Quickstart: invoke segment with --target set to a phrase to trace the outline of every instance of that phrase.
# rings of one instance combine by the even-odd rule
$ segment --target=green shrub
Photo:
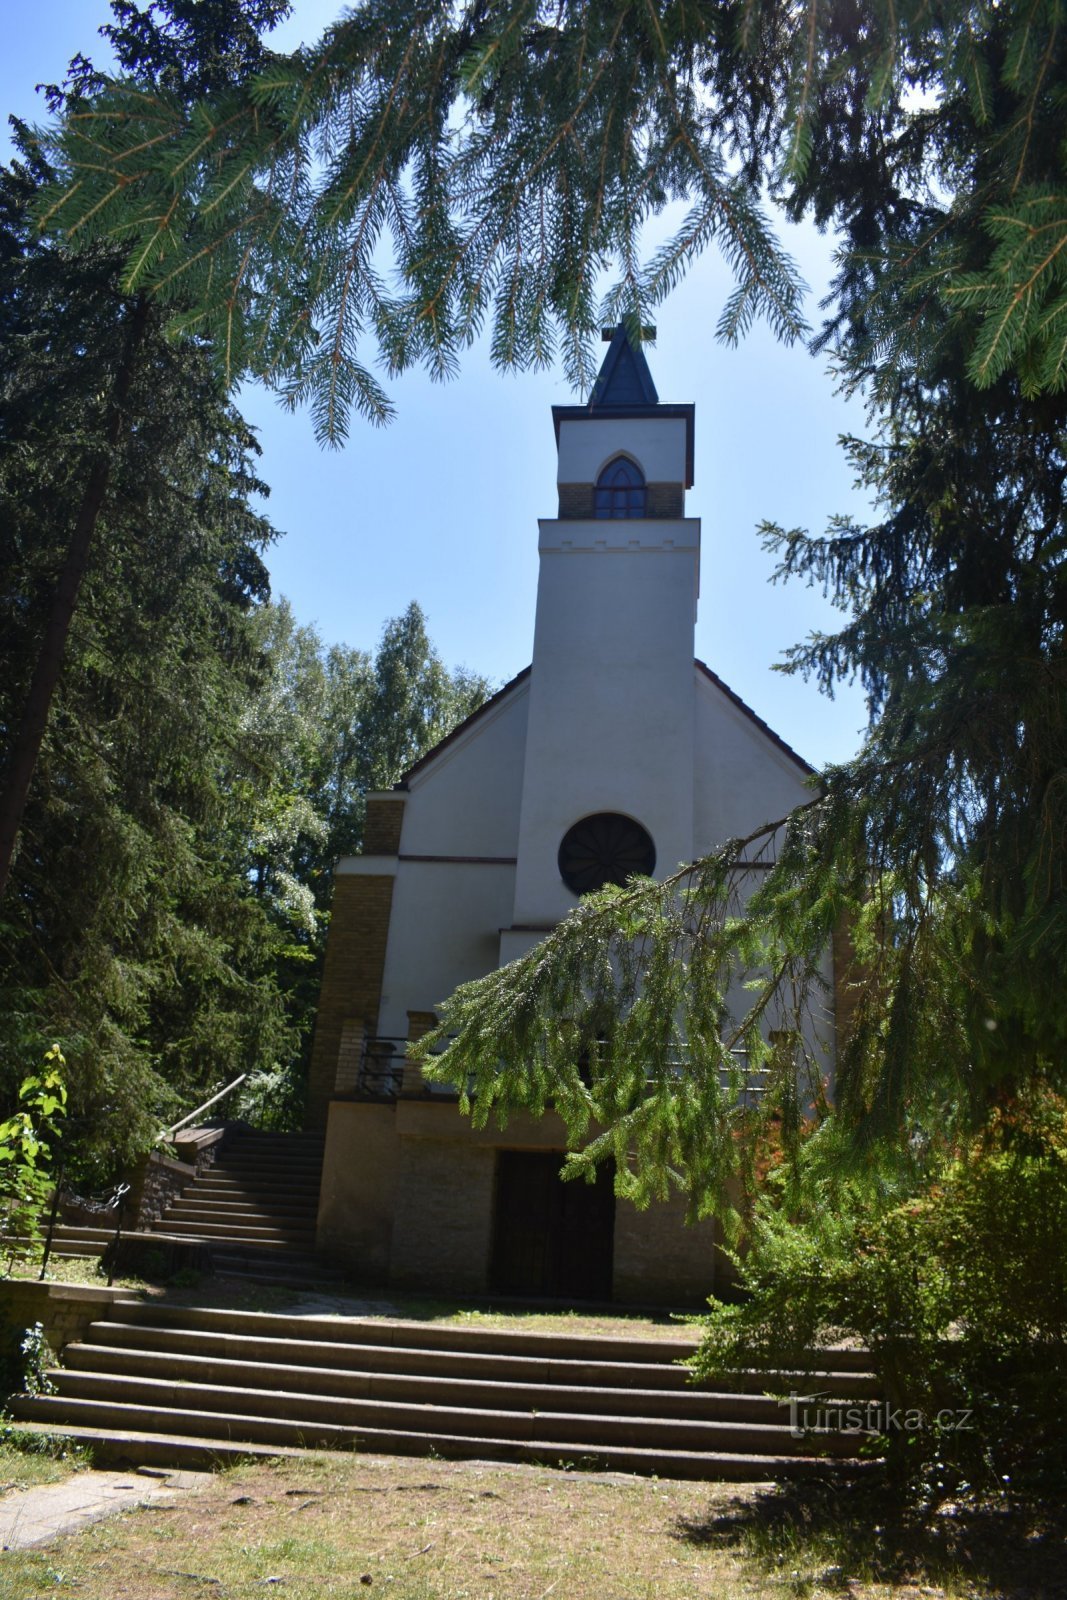
[[[740,1366],[815,1372],[832,1364],[817,1352],[845,1338],[868,1347],[888,1405],[880,1444],[903,1484],[935,1493],[968,1485],[980,1493],[1039,1495],[1060,1491],[1067,1482],[1067,1437],[1061,1424],[1067,1335],[1067,1114],[1062,1100],[1046,1092],[1006,1107],[968,1148],[942,1160],[912,1189],[821,1177],[827,1164],[813,1153],[807,1180],[788,1192],[772,1177],[753,1209],[745,1251],[734,1256],[745,1296],[740,1304],[714,1307],[695,1365],[706,1378]]]

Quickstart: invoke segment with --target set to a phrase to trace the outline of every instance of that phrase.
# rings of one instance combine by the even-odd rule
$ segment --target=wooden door
[[[535,1152],[502,1150],[498,1152],[491,1287],[501,1294],[573,1300],[607,1300],[611,1297],[614,1218],[614,1165],[604,1165],[592,1186],[581,1180],[563,1183],[558,1175],[565,1156],[562,1151]]]

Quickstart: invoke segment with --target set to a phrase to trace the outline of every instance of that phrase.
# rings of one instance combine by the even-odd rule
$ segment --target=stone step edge
[[[440,1394],[445,1387],[458,1392],[446,1408],[459,1408],[466,1393],[476,1402],[486,1390],[511,1404],[471,1407],[482,1410],[554,1414],[594,1406],[589,1415],[603,1413],[622,1418],[692,1420],[684,1412],[731,1406],[784,1423],[778,1395],[702,1389],[644,1389],[578,1384],[571,1385],[457,1376],[263,1363],[179,1352],[139,1351],[126,1347],[79,1343],[67,1346],[63,1368],[53,1370],[50,1376],[72,1372],[219,1387],[249,1394],[259,1391],[320,1400],[374,1399],[442,1406],[443,1402],[420,1394],[420,1389]],[[132,1373],[127,1367],[130,1361],[156,1368],[172,1367],[164,1380],[153,1371]],[[820,1405],[837,1408],[849,1403],[842,1396],[827,1397],[820,1392]],[[374,1385],[400,1389],[410,1385],[410,1392],[391,1396],[374,1394]],[[324,1388],[322,1381],[349,1384],[352,1390]],[[108,1362],[123,1366],[115,1373]],[[652,1408],[629,1411],[628,1406]]]
[[[274,1336],[267,1330],[276,1329],[279,1336],[311,1342],[390,1345],[405,1344],[408,1348],[468,1350],[493,1354],[531,1351],[558,1359],[596,1360],[595,1350],[629,1353],[626,1364],[675,1365],[697,1348],[697,1339],[660,1339],[597,1334],[554,1333],[514,1329],[492,1329],[453,1324],[433,1323],[398,1317],[375,1317],[320,1314],[301,1316],[210,1307],[170,1307],[129,1298],[115,1303],[137,1314],[129,1316],[127,1325],[169,1325],[176,1331],[245,1331],[254,1335]],[[834,1363],[833,1370],[871,1375],[869,1351],[845,1347],[829,1347],[812,1353]]]
[[[54,1244],[64,1237],[67,1242],[108,1243],[114,1238],[115,1228],[98,1228],[88,1225],[64,1224],[55,1228],[53,1235]],[[193,1236],[185,1233],[172,1233],[164,1227],[154,1227],[150,1229],[122,1229],[121,1239],[150,1240],[163,1243],[170,1242],[188,1244]],[[227,1243],[230,1235],[226,1238],[197,1235],[205,1243]],[[232,1235],[238,1243],[245,1243],[236,1232]],[[267,1248],[273,1247],[273,1241],[264,1241]]]
[[[230,1442],[215,1438],[106,1428],[90,1424],[65,1423],[19,1419],[12,1426],[20,1433],[29,1433],[39,1437],[71,1439],[89,1447],[96,1465],[129,1463],[160,1466],[230,1466],[241,1461],[286,1458],[303,1458],[318,1453],[298,1446]]]
[[[318,1366],[260,1359],[243,1360],[213,1353],[140,1349],[128,1345],[102,1344],[82,1340],[66,1347],[63,1368],[52,1370],[53,1378],[65,1370],[109,1375],[108,1360],[118,1365],[133,1360],[172,1370],[166,1381],[181,1383],[185,1372],[199,1385],[212,1384],[249,1393],[261,1390],[317,1399],[385,1399],[372,1393],[352,1394],[323,1388],[321,1381],[384,1386],[412,1385],[412,1403],[423,1386],[439,1393],[444,1385],[469,1394],[488,1390],[514,1402],[509,1406],[481,1407],[490,1410],[529,1410],[545,1413],[575,1409],[591,1396],[620,1407],[613,1415],[628,1416],[628,1404],[668,1407],[678,1406],[682,1411],[717,1406],[733,1406],[769,1416],[782,1404],[782,1393],[772,1388],[762,1393],[695,1387],[643,1389],[619,1383],[559,1382],[526,1378],[377,1370],[371,1367]],[[827,1409],[877,1403],[874,1396],[851,1396],[820,1387],[819,1403]],[[222,1381],[204,1374],[204,1368],[219,1372],[222,1380],[246,1378],[244,1383]],[[153,1378],[153,1372],[133,1374],[124,1369],[118,1376]],[[636,1411],[633,1416],[653,1418],[653,1411]],[[542,1398],[518,1403],[533,1394]],[[262,1381],[248,1383],[249,1373]],[[553,1396],[562,1403],[553,1406]]]
[[[278,1336],[310,1342],[381,1345],[494,1353],[534,1353],[560,1359],[594,1360],[598,1348],[630,1363],[673,1364],[696,1348],[696,1340],[666,1338],[661,1340],[610,1335],[590,1335],[515,1329],[491,1329],[455,1324],[438,1324],[398,1317],[374,1317],[319,1314],[298,1317],[276,1312],[260,1312],[211,1307],[169,1307],[132,1299],[121,1301],[126,1325],[170,1326],[176,1331],[247,1332],[255,1336]]]
[[[366,1370],[383,1375],[405,1375],[403,1366],[374,1367],[374,1354],[387,1352],[392,1359],[416,1367],[427,1359],[455,1370],[409,1374],[442,1378],[462,1377],[465,1369],[478,1372],[481,1363],[492,1363],[496,1371],[471,1381],[514,1381],[499,1370],[501,1364],[541,1369],[536,1377],[527,1375],[522,1381],[549,1387],[640,1388],[640,1379],[654,1373],[676,1381],[654,1386],[652,1392],[708,1392],[685,1382],[685,1369],[677,1363],[603,1361],[496,1351],[460,1350],[377,1341],[359,1342],[240,1333],[219,1329],[176,1327],[163,1322],[122,1321],[119,1314],[129,1301],[117,1301],[111,1315],[95,1319],[82,1342],[115,1352],[116,1356],[130,1352],[156,1356],[231,1361],[233,1349],[244,1349],[252,1339],[258,1351],[255,1363],[262,1368],[284,1367],[299,1371],[315,1367],[317,1362],[298,1359],[301,1352],[313,1353],[331,1372],[344,1369],[345,1358],[365,1363]],[[750,1381],[766,1379],[765,1389],[787,1394],[791,1389],[832,1386],[834,1393],[846,1399],[848,1382],[859,1379],[869,1386],[876,1383],[874,1375],[828,1370],[805,1372],[786,1370],[765,1373],[749,1368],[735,1375]],[[723,1392],[735,1395],[748,1392],[734,1389]],[[155,1338],[142,1343],[146,1332]],[[170,1336],[170,1343],[154,1343]]]
[[[275,1206],[251,1201],[230,1202],[224,1204],[207,1200],[183,1199],[170,1204],[165,1215],[167,1220],[178,1220],[184,1218],[195,1220],[214,1218],[229,1220],[238,1219],[267,1219],[273,1226],[286,1226],[290,1221],[303,1225],[306,1230],[311,1213],[309,1209],[281,1209]]]
[[[790,1426],[787,1414],[775,1422],[551,1411],[539,1408],[480,1407],[385,1398],[320,1395],[282,1390],[249,1390],[228,1385],[102,1373],[88,1369],[67,1368],[48,1372],[56,1391],[40,1398],[57,1406],[83,1403],[162,1414],[199,1414],[241,1418],[243,1426],[293,1428],[299,1433],[323,1428],[328,1435],[396,1429],[416,1433],[424,1431],[417,1424],[404,1427],[405,1419],[422,1419],[432,1412],[455,1437],[494,1437],[494,1424],[504,1437],[521,1443],[536,1425],[563,1433],[578,1430],[594,1438],[601,1429],[609,1436],[626,1430],[639,1436],[684,1431],[703,1452],[749,1444],[748,1454],[776,1454],[776,1445],[789,1455]],[[843,1435],[827,1433],[827,1453],[839,1454]],[[621,1440],[615,1448],[645,1448],[637,1439]],[[590,1448],[590,1438],[572,1441],[572,1448]],[[650,1449],[669,1449],[662,1440],[648,1443]]]
[[[673,1451],[609,1445],[592,1448],[572,1443],[536,1440],[530,1441],[360,1428],[345,1429],[333,1449],[359,1454],[436,1455],[451,1459],[516,1461],[533,1465],[617,1470],[636,1475],[714,1481],[751,1481],[773,1483],[781,1479],[875,1469],[878,1463],[845,1457],[749,1455],[738,1452]],[[154,1429],[85,1424],[40,1422],[35,1430],[49,1434],[92,1436],[129,1441],[141,1438],[170,1439],[179,1447],[191,1441],[213,1453],[237,1460],[255,1454],[275,1456],[318,1454],[328,1447],[274,1445],[256,1441],[213,1438],[210,1432],[167,1434]],[[198,1425],[242,1424],[259,1420],[192,1411],[174,1414]],[[33,1426],[33,1418],[17,1422],[21,1428]],[[100,1402],[80,1402],[84,1406],[102,1406]]]

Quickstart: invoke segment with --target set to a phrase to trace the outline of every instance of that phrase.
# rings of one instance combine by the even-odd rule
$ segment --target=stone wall
[[[131,1189],[127,1197],[123,1218],[123,1228],[148,1230],[158,1221],[168,1206],[181,1195],[185,1188],[197,1175],[197,1166],[178,1161],[152,1151],[139,1162],[131,1177]],[[114,1224],[114,1213],[109,1213],[110,1223]]]
[[[306,1120],[309,1129],[324,1127],[333,1091],[345,1022],[362,1021],[370,1032],[376,1030],[394,883],[393,875],[335,874],[330,928],[310,1066]]]
[[[684,1197],[675,1196],[667,1202],[655,1203],[640,1212],[631,1204],[621,1201],[616,1206],[613,1281],[613,1298],[619,1302],[674,1305],[702,1305],[716,1286],[717,1253],[715,1226],[709,1218],[688,1226],[685,1221],[686,1203]]]
[[[395,1286],[459,1295],[481,1294],[487,1290],[492,1233],[496,1155],[492,1147],[453,1140],[401,1140],[400,1145],[400,1170],[397,1184],[390,1282]]]
[[[343,1265],[359,1282],[385,1284],[389,1277],[399,1152],[394,1105],[336,1099],[330,1106],[318,1217],[317,1248],[323,1255]]]
[[[45,1340],[58,1358],[66,1344],[84,1338],[92,1322],[109,1316],[116,1302],[132,1299],[130,1290],[123,1289],[10,1279],[0,1281],[0,1342],[5,1356],[18,1346],[26,1330],[38,1323],[43,1325]]]

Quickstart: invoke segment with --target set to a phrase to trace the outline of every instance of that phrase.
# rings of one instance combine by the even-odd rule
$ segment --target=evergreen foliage
[[[57,1038],[69,1060],[75,1173],[92,1182],[150,1144],[161,1124],[243,1071],[252,1074],[247,1104],[266,1116],[297,1115],[315,980],[325,935],[329,859],[359,845],[365,784],[396,779],[379,706],[394,690],[393,653],[406,661],[407,740],[416,755],[484,695],[483,681],[441,668],[416,607],[386,628],[387,660],[338,649],[324,662],[320,642],[306,629],[298,659],[288,658],[292,619],[271,607],[263,552],[275,534],[252,500],[267,491],[255,472],[255,439],[223,393],[201,340],[170,337],[155,311],[123,295],[115,252],[97,245],[74,252],[34,236],[28,210],[49,172],[21,129],[19,158],[0,174],[0,570],[0,732],[10,749],[92,464],[106,457],[109,474],[20,835],[20,847],[0,921],[0,1104],[14,1104],[21,1074]],[[126,68],[177,93],[207,92],[249,66],[259,48],[256,29],[285,8],[268,0],[213,0],[142,9],[120,0],[110,35]],[[120,431],[108,442],[109,402],[131,317],[144,311]],[[74,65],[78,91],[91,88],[94,69],[83,59]]]
[[[1064,23],[1060,0],[1009,0],[1000,6],[928,5],[922,0],[836,5],[745,0],[704,8],[678,0],[622,0],[611,8],[584,0],[478,0],[452,7],[412,0],[366,0],[335,23],[316,46],[268,60],[251,78],[201,100],[129,77],[98,85],[49,139],[64,174],[41,215],[69,238],[106,238],[126,252],[125,286],[173,306],[177,324],[209,335],[227,375],[253,369],[311,406],[324,436],[343,438],[352,409],[380,421],[390,408],[370,365],[377,354],[391,371],[422,360],[439,376],[451,372],[465,344],[487,326],[500,366],[544,365],[560,353],[575,384],[590,383],[589,333],[624,312],[645,320],[699,251],[716,243],[736,270],[736,288],[720,316],[719,335],[733,340],[761,313],[786,338],[802,333],[801,286],[764,213],[764,191],[843,230],[848,248],[835,293],[857,363],[889,374],[902,364],[920,369],[948,326],[962,330],[968,374],[982,387],[1014,372],[1026,394],[1063,392],[1067,379],[1067,225],[1062,142]],[[642,226],[673,200],[689,206],[683,222],[658,250],[643,251]],[[597,304],[607,262],[616,272],[603,304]]]
[[[833,523],[825,538],[770,528],[783,574],[823,584],[847,612],[840,630],[799,647],[789,663],[826,687],[858,674],[869,692],[871,734],[856,761],[824,773],[809,805],[658,885],[594,897],[539,950],[449,1001],[439,1043],[459,1032],[435,1071],[474,1086],[476,1116],[555,1098],[583,1164],[612,1150],[636,1199],[679,1184],[698,1210],[721,1202],[728,1179],[753,1165],[761,1130],[779,1117],[787,1149],[798,1150],[803,1110],[820,1110],[819,988],[828,941],[854,945],[852,1015],[839,1043],[836,1118],[862,1152],[878,1138],[907,1154],[938,1132],[961,1139],[1023,1082],[1063,1083],[1064,1012],[1056,981],[1064,946],[1064,465],[1067,197],[1064,167],[1065,22],[1061,0],[1012,0],[993,6],[746,0],[702,8],[677,0],[624,0],[617,6],[513,0],[444,7],[407,0],[369,0],[341,19],[314,48],[270,61],[246,84],[195,103],[124,80],[98,86],[46,140],[61,173],[40,216],[65,237],[122,249],[124,285],[170,311],[171,327],[207,334],[224,374],[255,371],[312,408],[321,433],[341,439],[352,408],[379,419],[389,411],[370,362],[450,372],[466,342],[488,326],[500,366],[563,361],[575,382],[589,382],[589,331],[621,314],[643,320],[707,243],[725,248],[739,279],[718,331],[735,339],[760,312],[787,338],[801,333],[800,287],[765,218],[763,196],[841,231],[839,268],[816,345],[831,351],[844,383],[872,399],[873,440],[852,445],[859,476],[880,502],[872,527]],[[640,229],[671,200],[690,206],[676,236],[646,259]],[[739,1049],[766,1093],[735,1094]],[[753,856],[770,866],[751,893]],[[616,283],[597,304],[609,263]]]
[[[71,1066],[72,1115],[96,1120],[93,1140],[110,1159],[150,1142],[167,1102],[293,1048],[273,971],[277,938],[244,886],[243,842],[229,775],[244,762],[233,734],[261,672],[247,630],[247,613],[268,592],[261,552],[272,533],[247,498],[256,490],[251,436],[223,398],[202,354],[148,331],[131,401],[138,419],[119,452],[24,821],[3,926],[5,1062],[11,1074],[48,1039],[61,1038]],[[19,716],[68,528],[98,436],[111,356],[126,311],[111,259],[97,252],[71,259],[19,235],[29,175],[18,165],[4,174],[6,263],[0,475],[5,527],[2,725],[8,731]]]

